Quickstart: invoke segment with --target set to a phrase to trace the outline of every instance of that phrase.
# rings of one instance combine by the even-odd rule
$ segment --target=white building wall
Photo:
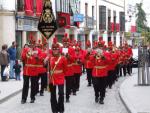
[[[92,17],[92,6],[94,6],[94,17],[96,21],[96,4],[94,0],[80,0],[80,4],[81,4],[80,8],[81,6],[80,10],[81,8],[80,12],[82,15],[83,13],[85,17],[85,3],[89,4],[88,5],[88,9],[87,14],[89,17]],[[95,30],[96,30],[96,28],[96,26],[94,26],[95,29],[93,30],[91,30],[89,34],[89,39],[91,43],[92,41],[92,35],[94,31]],[[85,21],[80,24],[80,28],[82,28],[83,29],[86,25]]]
[[[99,6],[102,5],[106,6],[106,26],[108,26],[108,19],[107,21],[108,13],[108,9],[112,10],[111,11],[111,22],[115,21],[113,19],[114,14],[113,16],[113,11],[116,11],[116,23],[119,23],[119,13],[120,11],[124,11],[124,2],[119,0],[113,0],[115,1],[109,0],[105,0],[107,1],[101,0],[97,0],[97,21],[98,31],[99,29]],[[108,42],[108,34],[107,33],[108,27],[106,27],[106,30],[103,34],[103,39],[107,45]],[[120,44],[120,35],[119,31],[116,35],[116,45],[119,46]],[[99,35],[101,35],[100,33]],[[113,33],[112,36],[113,37]],[[111,39],[113,40],[113,38]]]
[[[0,48],[1,46],[1,45],[6,44],[9,46],[11,45],[14,40],[15,42],[15,19],[14,14],[10,12],[8,15],[8,13],[4,13],[0,15],[0,21],[1,19],[0,23],[0,27],[1,25],[0,30],[0,35],[1,33],[0,42]]]

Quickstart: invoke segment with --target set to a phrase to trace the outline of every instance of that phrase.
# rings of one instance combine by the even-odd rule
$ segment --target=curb
[[[11,98],[15,96],[21,92],[23,90],[21,89],[7,96],[0,100],[0,104],[4,103],[5,102]]]
[[[119,91],[119,96],[122,102],[129,113],[138,113],[134,108],[132,104],[131,102],[130,104],[130,102],[123,91],[124,87],[123,89],[123,86],[128,79],[129,79],[131,78],[127,78],[120,86]]]

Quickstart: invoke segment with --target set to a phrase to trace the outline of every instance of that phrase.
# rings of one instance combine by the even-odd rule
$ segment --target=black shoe
[[[109,89],[112,89],[112,86],[109,86]]]
[[[79,91],[79,89],[76,89],[76,91]]]
[[[71,101],[68,99],[66,99],[66,103],[69,103]]]
[[[92,85],[90,84],[86,85],[89,87]]]
[[[100,104],[104,104],[104,102],[101,98],[99,102]]]
[[[55,113],[59,113],[57,112],[52,112]]]
[[[30,103],[34,103],[35,99],[31,99]]]
[[[95,100],[96,103],[98,103],[98,97],[96,97]]]
[[[42,93],[40,93],[40,96],[44,96],[44,94]]]
[[[25,104],[26,102],[26,100],[22,99],[21,102],[21,104]]]
[[[76,95],[76,92],[73,92],[73,95]]]

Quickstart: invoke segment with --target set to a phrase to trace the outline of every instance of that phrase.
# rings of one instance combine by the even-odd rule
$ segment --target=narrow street
[[[112,88],[113,89],[107,89],[106,97],[104,101],[104,105],[101,105],[97,103],[95,103],[95,100],[93,87],[87,87],[87,84],[86,77],[84,74],[81,78],[81,84],[80,89],[76,96],[71,95],[70,103],[65,103],[65,113],[128,113],[121,100],[120,101],[119,92],[119,88],[120,84],[124,81],[126,77],[121,77],[115,84]],[[44,96],[45,97],[42,97],[38,95],[34,104],[28,103],[30,102],[30,98],[28,98],[27,103],[22,105],[20,102],[21,100],[21,93],[7,101],[0,105],[1,113],[51,113],[50,99],[50,95],[47,91]]]

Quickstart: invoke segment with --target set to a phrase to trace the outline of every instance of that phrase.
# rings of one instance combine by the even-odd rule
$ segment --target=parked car
[[[133,50],[132,48],[133,55],[131,60],[132,64],[133,69],[134,68],[137,68],[138,66],[138,48],[134,48]]]

